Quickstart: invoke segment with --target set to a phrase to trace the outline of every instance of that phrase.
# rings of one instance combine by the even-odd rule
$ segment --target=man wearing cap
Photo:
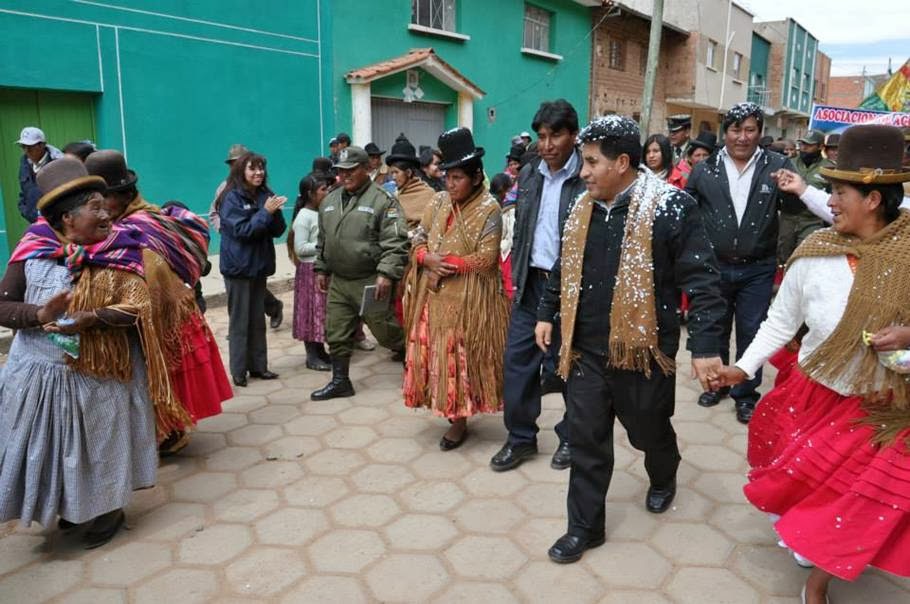
[[[778,253],[778,264],[784,265],[798,245],[811,233],[825,226],[799,199],[790,197],[781,205]],[[819,173],[821,167],[829,167],[834,164],[823,157],[821,151],[825,136],[819,130],[809,130],[804,137],[798,139],[799,154],[794,163],[794,167],[806,183],[814,187],[830,192],[830,185]]]
[[[691,128],[691,115],[683,114],[678,114],[667,117],[667,123],[673,156],[673,165],[676,165],[685,155],[686,149],[689,143]]]
[[[283,321],[283,302],[278,299],[266,286],[264,302],[265,314],[270,318],[270,327],[274,329],[279,328]],[[216,232],[220,232],[220,218],[216,203],[227,184],[227,179],[225,179],[217,186],[210,208],[208,215],[209,223]],[[228,157],[224,160],[230,171],[230,166],[240,157],[250,151],[242,144],[234,144],[229,148]]]
[[[311,399],[316,401],[352,396],[355,392],[349,377],[349,369],[355,331],[359,322],[365,286],[375,286],[374,301],[390,301],[394,293],[394,284],[401,279],[408,259],[409,245],[405,216],[397,201],[371,181],[368,168],[369,156],[363,148],[353,146],[341,149],[337,165],[341,185],[326,196],[319,208],[319,225],[315,266],[318,289],[327,293],[326,322],[326,340],[330,348],[333,376],[327,385],[311,394]],[[393,313],[391,304],[373,304],[375,310],[367,311],[362,318],[380,344],[398,353],[404,350],[404,334]]]
[[[364,148],[369,158],[368,167],[370,179],[378,186],[382,188],[391,180],[388,167],[383,161],[382,156],[387,152],[381,149],[373,142],[369,142]]]
[[[338,150],[338,143],[337,139],[333,137],[329,141],[329,150],[330,152],[329,157],[334,164],[337,160]]]
[[[530,133],[526,131],[522,131],[519,136],[526,150],[532,141],[532,137]]]
[[[59,149],[47,144],[44,132],[36,127],[24,127],[21,132],[19,139],[15,142],[24,150],[20,163],[19,177],[20,189],[18,207],[20,213],[28,222],[33,223],[38,219],[38,212],[36,204],[41,195],[36,180],[38,170],[54,159],[62,158],[62,153]]]

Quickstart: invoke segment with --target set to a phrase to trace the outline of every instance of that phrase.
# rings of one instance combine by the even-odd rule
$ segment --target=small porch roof
[[[486,93],[457,70],[438,56],[432,48],[420,48],[411,50],[406,54],[350,71],[344,76],[348,84],[365,84],[384,77],[410,69],[420,67],[454,90],[468,94],[475,99],[481,99]]]

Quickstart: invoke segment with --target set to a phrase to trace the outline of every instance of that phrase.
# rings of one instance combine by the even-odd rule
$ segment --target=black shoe
[[[246,376],[232,376],[232,379],[235,386],[242,387],[247,387],[248,384]]]
[[[249,376],[256,378],[264,380],[273,380],[278,378],[280,376],[276,373],[272,372],[268,370],[261,372],[255,372],[251,371]]]
[[[736,402],[736,420],[743,424],[748,424],[752,418],[754,411],[754,403],[748,402]]]
[[[85,549],[93,549],[104,545],[110,541],[124,524],[125,519],[125,515],[122,509],[118,509],[98,517],[93,521],[91,527],[84,537]]]
[[[586,550],[598,547],[605,543],[605,536],[601,534],[598,538],[591,539],[569,534],[565,534],[557,540],[554,544],[548,551],[549,558],[554,562],[562,564],[573,563],[580,560]]]
[[[71,531],[81,525],[68,521],[61,517],[58,520],[58,529],[62,531]]]
[[[558,470],[563,470],[569,468],[571,465],[571,454],[569,444],[567,441],[561,441],[557,449],[554,453],[551,460],[551,468]]]
[[[310,397],[312,401],[319,401],[328,400],[341,397],[349,397],[354,395],[355,391],[351,382],[348,376],[349,372],[350,358],[332,358],[332,370],[333,374],[330,382],[322,388],[313,392]]]
[[[705,407],[712,407],[717,405],[724,398],[729,395],[729,388],[721,388],[720,390],[713,392],[710,391],[704,392],[699,396],[698,405]]]
[[[674,480],[669,487],[661,489],[652,486],[648,488],[646,499],[646,508],[649,512],[656,513],[664,513],[670,506],[675,497],[676,491],[676,482]]]
[[[545,374],[541,379],[541,396],[552,393],[560,393],[563,391],[564,383],[561,378],[554,374]]]
[[[305,366],[309,369],[317,371],[328,371],[332,368],[328,361],[323,358],[325,351],[322,343],[314,342],[305,342],[306,356]]]
[[[468,430],[466,426],[460,438],[456,441],[450,440],[444,434],[439,442],[439,448],[443,451],[447,451],[455,449],[461,446],[465,441],[468,435]]]
[[[491,458],[490,465],[492,470],[497,471],[505,471],[513,469],[517,467],[527,459],[529,459],[537,454],[538,449],[536,444],[523,444],[513,445],[507,443]]]
[[[278,304],[278,310],[272,315],[270,315],[270,327],[273,329],[278,329],[283,321],[283,303],[279,299]]]
[[[404,350],[394,351],[390,359],[390,360],[394,362],[405,362],[406,354]]]

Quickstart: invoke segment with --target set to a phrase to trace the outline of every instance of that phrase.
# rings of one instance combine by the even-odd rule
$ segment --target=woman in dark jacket
[[[225,281],[228,301],[230,368],[234,384],[243,387],[247,385],[247,375],[263,379],[276,379],[277,375],[267,369],[267,349],[264,304],[267,277],[275,273],[275,252],[273,240],[284,232],[287,225],[280,209],[288,198],[274,195],[266,183],[266,159],[254,153],[246,153],[232,164],[228,182],[216,203],[221,224],[220,269]]]

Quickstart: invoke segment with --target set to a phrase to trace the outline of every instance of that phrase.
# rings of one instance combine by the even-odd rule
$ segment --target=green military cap
[[[824,134],[818,130],[813,129],[808,131],[804,137],[798,139],[798,142],[805,144],[814,145],[820,145],[824,143]]]
[[[366,164],[369,160],[369,156],[363,148],[355,146],[343,148],[339,153],[338,161],[332,167],[344,169],[350,169],[362,164]]]

